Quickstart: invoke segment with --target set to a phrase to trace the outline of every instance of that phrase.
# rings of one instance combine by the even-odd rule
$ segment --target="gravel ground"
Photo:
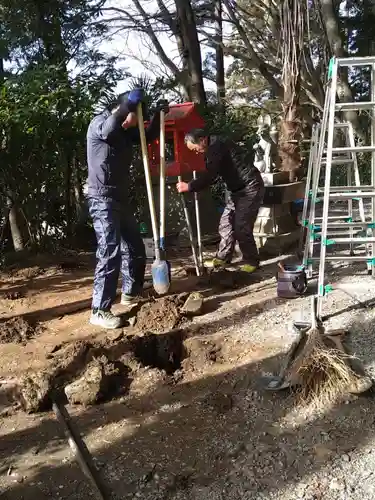
[[[76,421],[102,473],[119,499],[169,500],[369,500],[375,498],[375,450],[374,419],[375,401],[372,394],[361,397],[350,397],[335,406],[318,410],[307,407],[296,407],[294,398],[290,394],[265,392],[260,385],[260,376],[275,372],[294,337],[290,329],[293,319],[308,319],[309,296],[290,301],[275,298],[275,268],[271,266],[262,271],[259,282],[242,289],[209,297],[206,301],[207,314],[195,320],[191,328],[198,341],[220,345],[221,362],[207,363],[206,370],[192,371],[179,386],[163,388],[138,401],[127,399],[87,410],[72,409]],[[0,429],[0,498],[9,500],[58,498],[79,500],[95,498],[74,462],[52,415],[30,416],[16,414],[3,418]],[[375,298],[374,282],[359,265],[350,267],[335,266],[330,273],[330,281],[343,287],[329,295],[324,307],[328,326],[350,328],[354,353],[363,361],[369,373],[375,378],[375,347],[373,341],[375,312],[371,305]]]

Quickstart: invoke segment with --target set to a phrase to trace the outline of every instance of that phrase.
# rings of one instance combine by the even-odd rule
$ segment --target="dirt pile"
[[[105,340],[97,341],[82,340],[55,346],[46,356],[50,365],[42,371],[29,373],[19,381],[18,400],[24,410],[30,413],[48,410],[51,406],[53,400],[85,405],[92,405],[110,400],[121,396],[146,394],[165,384],[175,384],[183,379],[187,371],[202,371],[207,364],[219,361],[220,351],[212,342],[199,341],[187,338],[189,331],[178,328],[186,319],[186,313],[183,309],[188,297],[202,305],[203,296],[191,297],[187,293],[173,296],[160,298],[142,305],[135,311],[137,335],[131,334],[126,335],[126,329],[115,337],[108,335]],[[13,320],[7,325],[7,329],[21,323],[20,338],[26,339],[33,334],[29,324],[18,317],[18,322]]]
[[[92,405],[107,400],[112,397],[117,397],[126,392],[128,384],[126,383],[128,374],[130,370],[120,362],[110,362],[104,355],[99,358],[95,358],[88,364],[83,373],[79,378],[66,386],[64,391],[70,404]]]
[[[174,373],[180,369],[185,353],[183,331],[178,330],[162,334],[147,334],[139,337],[123,338],[116,341],[109,340],[100,342],[79,341],[63,346],[58,346],[49,356],[51,363],[48,369],[38,372],[30,372],[19,381],[17,395],[22,408],[29,413],[47,410],[51,407],[52,399],[63,400],[67,399],[72,404],[92,405],[106,401],[131,392],[144,393],[147,387],[155,386],[158,382],[165,383],[169,381],[174,381]],[[134,381],[134,390],[130,391],[130,387]]]
[[[143,332],[147,332],[162,333],[177,328],[183,323],[184,319],[181,310],[187,296],[177,296],[163,297],[143,305],[139,310],[137,314],[136,325],[137,329]]]
[[[47,370],[29,373],[18,382],[17,399],[24,411],[32,413],[51,409],[52,400],[67,401],[72,404],[92,405],[104,402],[120,396],[147,394],[166,384],[176,384],[192,372],[200,372],[209,364],[221,362],[221,350],[214,342],[188,338],[182,328],[159,334],[148,333],[138,336],[130,336],[116,340],[109,339],[99,342],[78,341],[64,346],[57,346],[49,356],[51,363]]]
[[[38,324],[34,325],[29,322],[21,316],[20,317],[12,318],[8,320],[4,321],[0,323],[0,343],[12,343],[25,344],[31,339],[40,334],[43,328]]]
[[[129,389],[129,395],[142,396],[148,395],[156,390],[161,387],[170,383],[170,379],[165,371],[159,369],[147,367],[141,367],[133,372],[132,373],[132,380]]]
[[[26,297],[26,291],[27,290],[18,288],[19,289],[15,289],[7,290],[5,291],[0,293],[0,299],[12,301],[21,299]]]
[[[20,404],[23,410],[29,413],[45,411],[49,410],[51,406],[50,394],[52,385],[52,375],[47,371],[31,372],[21,378],[15,392],[15,398]]]
[[[206,370],[208,365],[222,362],[221,346],[214,342],[197,338],[189,338],[183,343],[186,351],[185,357],[182,363],[183,370],[188,372],[201,372]]]

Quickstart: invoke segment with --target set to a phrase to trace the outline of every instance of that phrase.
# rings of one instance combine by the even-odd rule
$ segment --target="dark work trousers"
[[[122,292],[131,295],[137,295],[142,291],[144,280],[146,261],[145,247],[142,239],[133,213],[126,203],[122,203],[106,198],[88,198],[89,213],[92,219],[97,241],[97,263],[95,272],[92,309],[109,310],[115,300],[119,275],[121,270],[122,280]]]
[[[232,260],[236,241],[238,241],[240,249],[242,253],[244,263],[255,266],[259,266],[259,256],[253,233],[255,223],[259,209],[262,203],[265,191],[263,180],[259,174],[242,190],[230,194],[219,224],[219,232],[221,239],[216,257],[228,263]]]

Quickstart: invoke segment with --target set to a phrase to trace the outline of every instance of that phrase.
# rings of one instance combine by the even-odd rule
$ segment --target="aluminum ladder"
[[[312,130],[311,143],[306,183],[304,204],[302,216],[302,224],[306,231],[301,231],[301,240],[305,239],[306,243],[304,247],[300,240],[300,250],[303,254],[303,265],[307,272],[308,278],[312,277],[314,261],[320,261],[319,257],[314,257],[314,250],[321,237],[321,217],[316,217],[316,205],[322,201],[323,188],[318,187],[315,191],[316,182],[315,175],[321,176],[322,170],[318,164],[318,154],[319,136],[321,125],[315,124]],[[351,238],[359,231],[363,231],[363,227],[366,221],[363,199],[357,198],[358,203],[359,221],[353,217],[353,199],[348,199],[347,214],[340,216],[333,215],[328,217],[327,232],[330,237],[349,234]],[[346,188],[353,187],[361,188],[357,156],[355,152],[346,153],[332,158],[332,165],[343,166],[346,170],[347,186],[331,186],[331,191],[336,192]],[[354,130],[351,123],[343,123],[337,122],[334,126],[336,130],[341,131],[347,146],[355,148]],[[339,256],[327,255],[325,260],[341,260]],[[350,256],[354,256],[354,245],[350,242]],[[320,163],[323,168],[326,163],[326,157]],[[353,223],[348,226],[342,222]]]
[[[323,299],[333,287],[325,281],[327,254],[327,247],[335,245],[349,245],[352,254],[348,256],[336,256],[330,260],[347,261],[364,261],[370,266],[372,276],[375,277],[375,57],[362,57],[360,58],[332,58],[329,65],[328,82],[322,121],[320,129],[315,168],[312,163],[312,200],[308,223],[310,234],[313,233],[315,222],[315,207],[319,196],[323,196],[323,210],[319,228],[320,236],[320,249],[319,264],[317,316],[321,319],[322,315]],[[369,111],[371,120],[371,144],[358,146],[354,143],[354,137],[349,146],[334,147],[335,129],[337,114],[346,111]],[[337,81],[339,68],[370,67],[370,100],[365,102],[337,102]],[[341,155],[346,155],[345,161],[352,162],[359,153],[371,153],[371,185],[360,185],[359,172],[356,185],[336,186],[331,186],[332,169]],[[354,222],[344,217],[342,222],[331,222],[330,211],[330,201],[353,201],[353,199],[362,199],[361,222]],[[337,229],[338,224],[340,229],[349,229],[349,236],[331,238],[328,233],[328,229]],[[371,198],[371,213],[370,220],[366,222],[363,207],[363,200]],[[365,245],[366,255],[353,255],[353,245]],[[323,164],[325,166],[323,190],[319,188],[319,180]],[[358,234],[354,234],[355,227],[363,230]],[[308,241],[309,246],[314,242]],[[354,157],[348,156],[354,153]]]

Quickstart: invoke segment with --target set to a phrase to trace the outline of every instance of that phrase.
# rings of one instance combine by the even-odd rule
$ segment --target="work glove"
[[[164,99],[159,101],[158,102],[156,106],[156,112],[159,112],[164,111],[165,115],[166,114],[168,113],[170,109],[169,104],[167,100]]]
[[[144,98],[144,91],[141,89],[135,89],[131,91],[130,91],[128,95],[128,108],[130,112],[135,112],[137,108],[138,104],[142,103]]]

